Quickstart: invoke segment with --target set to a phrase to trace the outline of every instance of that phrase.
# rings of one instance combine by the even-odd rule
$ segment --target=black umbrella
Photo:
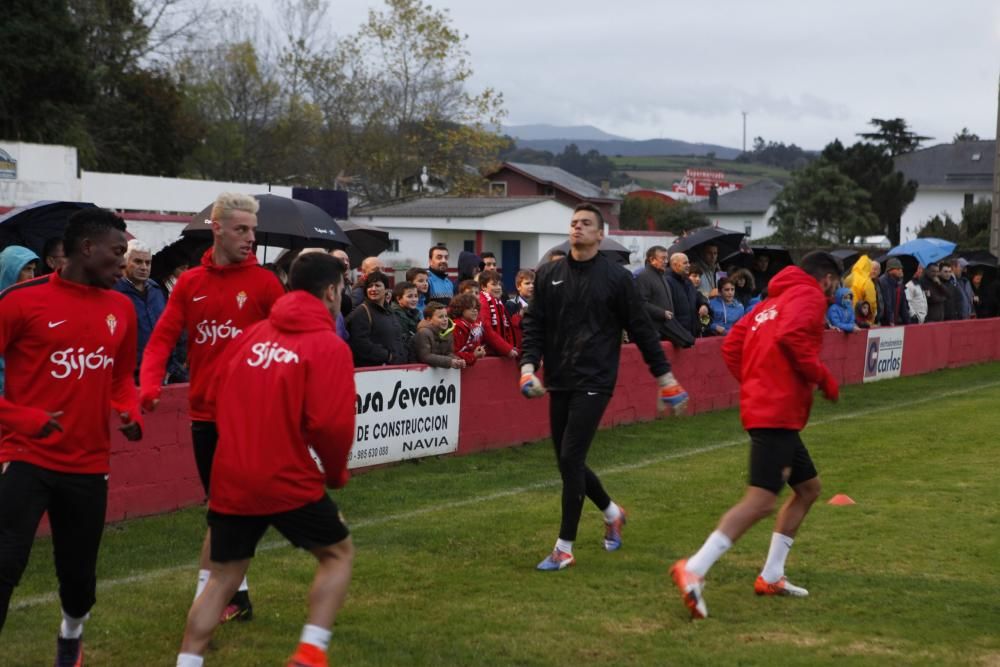
[[[959,257],[967,259],[971,267],[974,262],[976,266],[991,266],[996,269],[1000,263],[995,255],[985,250],[972,250],[970,251],[962,251],[958,253]]]
[[[338,223],[353,245],[346,249],[352,265],[357,266],[367,257],[379,255],[390,247],[389,233],[374,226],[347,220]]]
[[[842,273],[847,274],[863,253],[854,249],[837,249],[839,250],[834,250],[829,253],[836,259],[841,262],[843,270]]]
[[[725,257],[720,261],[720,265],[725,269],[734,264],[741,268],[750,269],[753,265],[755,256],[766,255],[769,259],[767,272],[772,275],[784,268],[794,264],[791,254],[784,246],[752,246],[748,249],[752,252],[737,252]]]
[[[29,248],[38,255],[42,255],[45,243],[52,238],[62,238],[68,218],[78,210],[95,207],[93,203],[62,201],[39,201],[13,210],[0,217],[0,246],[19,245]]]
[[[723,257],[740,251],[746,234],[742,232],[736,232],[717,227],[702,227],[679,239],[669,249],[668,254],[679,252],[690,254],[690,251],[697,249],[705,245],[716,245],[719,250],[718,257]],[[700,259],[696,256],[690,259]]]
[[[150,277],[154,280],[162,284],[165,278],[171,274],[177,267],[184,265],[193,266],[198,264],[202,255],[212,244],[211,238],[205,238],[201,235],[183,237],[160,250],[152,256],[152,262]]]
[[[348,248],[352,242],[333,218],[319,207],[304,201],[268,194],[254,195],[260,204],[257,219],[256,239],[258,244],[267,246],[289,248],[318,247],[331,248]],[[211,204],[195,216],[182,232],[184,236],[211,238]]]
[[[630,259],[631,251],[622,244],[607,237],[600,242],[599,251],[613,261],[622,265],[626,265],[630,264]],[[538,266],[543,265],[549,261],[553,251],[560,250],[568,255],[570,251],[569,241],[568,240],[549,249],[543,256]]]

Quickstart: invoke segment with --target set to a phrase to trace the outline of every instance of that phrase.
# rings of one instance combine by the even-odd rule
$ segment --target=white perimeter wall
[[[102,173],[84,171],[81,175],[81,186],[82,200],[92,202],[99,206],[121,210],[196,213],[212,203],[221,192],[237,192],[251,195],[268,193],[268,186],[264,184],[254,184]],[[271,186],[270,193],[291,198],[292,188],[287,186]]]
[[[0,179],[0,206],[9,207],[19,207],[41,200],[62,200],[81,201],[80,183],[77,177],[77,150],[71,147],[0,141],[0,147],[9,154],[17,163],[17,178],[13,180]]]

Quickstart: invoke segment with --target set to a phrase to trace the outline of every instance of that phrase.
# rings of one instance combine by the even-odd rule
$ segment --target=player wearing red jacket
[[[214,236],[213,247],[204,253],[199,266],[181,274],[145,348],[140,374],[141,399],[144,409],[154,410],[159,400],[168,361],[182,332],[187,332],[187,356],[190,366],[189,396],[193,449],[200,480],[208,495],[212,461],[218,436],[215,421],[215,409],[209,394],[209,387],[219,371],[222,357],[228,345],[253,324],[267,317],[273,303],[284,293],[284,289],[273,274],[258,265],[253,249],[259,204],[249,195],[222,193],[213,206],[210,222]],[[226,611],[226,620],[250,620],[253,612],[245,582]],[[201,593],[209,575],[209,538],[207,534],[202,547],[196,597]]]
[[[297,651],[288,664],[294,667],[325,666],[332,622],[345,597],[351,574],[353,547],[348,531],[324,487],[341,488],[347,481],[347,458],[353,441],[355,385],[351,350],[336,334],[333,316],[339,312],[343,285],[343,264],[329,255],[314,253],[299,256],[289,272],[292,291],[277,301],[268,319],[251,327],[227,353],[218,384],[218,426],[220,435],[212,472],[208,519],[211,529],[212,574],[205,589],[192,606],[177,666],[198,667],[224,606],[236,590],[266,529],[272,525],[296,546],[311,551],[319,562],[309,599],[309,616]]]
[[[82,665],[82,626],[96,600],[96,562],[105,519],[110,452],[109,410],[116,410],[125,426],[119,428],[130,441],[141,438],[138,398],[132,377],[136,356],[135,312],[127,298],[111,289],[125,269],[125,223],[109,211],[90,207],[72,215],[65,230],[66,266],[58,272],[13,286],[0,295],[0,352],[6,360],[6,390],[0,401],[0,425],[5,429],[0,448],[0,625],[2,629],[12,593],[26,567],[35,534],[43,514],[48,510],[63,619],[57,643],[56,665]]]
[[[826,311],[839,285],[840,267],[828,253],[814,252],[804,257],[801,268],[787,267],[770,280],[768,298],[734,326],[724,341],[722,350],[725,362],[741,388],[740,404],[741,420],[751,439],[749,484],[743,498],[722,517],[717,527],[696,554],[671,566],[671,574],[693,618],[706,618],[707,609],[702,593],[706,572],[751,526],[773,513],[779,493],[786,483],[794,491],[778,513],[767,560],[753,587],[758,595],[808,596],[808,591],[787,581],[784,574],[784,564],[798,529],[821,490],[817,472],[799,434],[808,421],[814,389],[818,387],[829,401],[837,401],[840,392],[836,381],[820,359]]]

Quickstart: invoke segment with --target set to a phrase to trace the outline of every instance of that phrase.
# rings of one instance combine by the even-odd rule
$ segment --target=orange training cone
[[[855,501],[845,494],[835,494],[828,502],[829,505],[842,506],[852,505],[856,504]]]

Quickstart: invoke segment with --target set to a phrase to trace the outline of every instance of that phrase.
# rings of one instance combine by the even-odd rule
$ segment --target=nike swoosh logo
[[[560,280],[558,281],[553,281],[550,283],[554,286],[562,284],[564,281],[565,280]]]
[[[193,297],[193,301],[196,302],[197,302],[206,298],[207,298],[207,295],[203,296],[199,296]]]
[[[588,396],[593,396],[597,395],[597,392],[586,392]]]
[[[68,320],[60,320],[62,321],[58,321],[54,322],[50,321],[48,323],[48,328],[54,328],[66,322]]]

